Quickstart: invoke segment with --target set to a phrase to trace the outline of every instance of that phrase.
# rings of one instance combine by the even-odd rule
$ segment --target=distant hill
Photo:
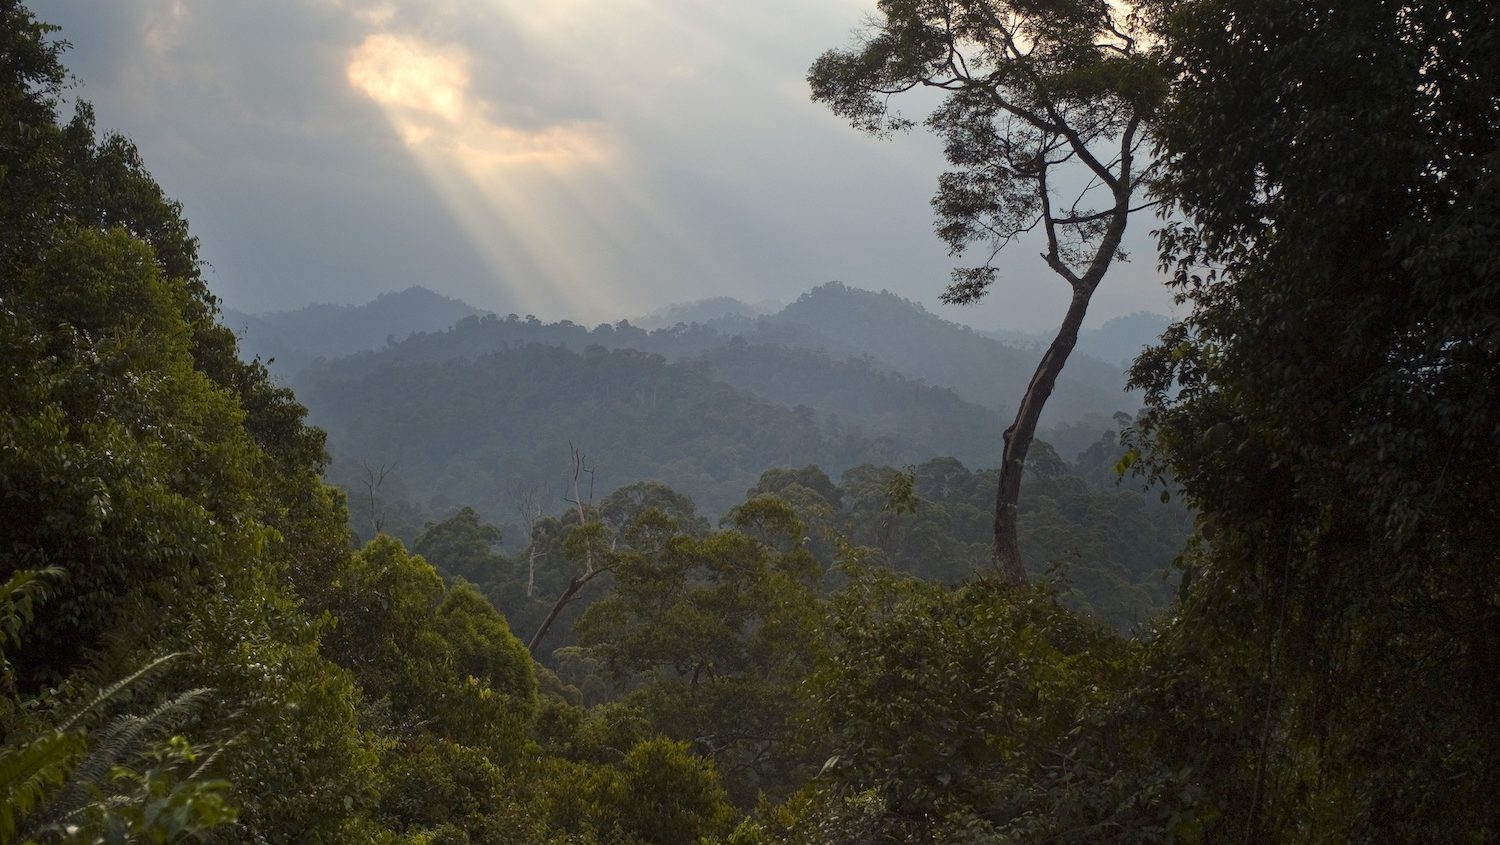
[[[292,376],[313,360],[345,356],[401,340],[414,332],[446,329],[462,318],[484,312],[459,300],[446,297],[421,287],[412,287],[402,291],[383,294],[365,305],[312,305],[298,310],[252,315],[224,308],[223,322],[240,336],[240,351],[248,357],[259,356],[263,361],[275,359],[271,369],[283,378]]]
[[[600,496],[634,480],[656,479],[692,496],[707,512],[717,512],[740,500],[765,468],[815,463],[833,473],[865,461],[898,465],[928,457],[932,447],[903,438],[827,430],[811,407],[791,407],[763,399],[714,378],[709,365],[676,362],[634,350],[608,350],[596,344],[581,352],[532,343],[467,360],[405,362],[391,357],[372,367],[368,361],[323,361],[310,366],[297,381],[297,395],[311,409],[310,420],[328,431],[335,460],[331,478],[349,489],[360,491],[364,466],[392,468],[389,489],[432,511],[466,502],[501,518],[512,513],[517,495],[544,488],[560,495],[571,444],[583,450],[598,473],[592,480]]]
[[[821,351],[766,344],[748,344],[737,338],[725,346],[706,352],[690,362],[722,381],[751,394],[788,406],[812,408],[822,428],[831,435],[852,434],[874,438],[888,438],[910,446],[923,457],[952,456],[976,467],[994,463],[999,450],[1000,435],[1008,421],[990,409],[963,400],[951,390],[880,369],[867,358],[836,360]]]
[[[1147,312],[1137,312],[1110,319],[1098,328],[1085,330],[1080,336],[1080,350],[1087,354],[1109,361],[1127,365],[1135,359],[1144,348],[1159,341],[1161,334],[1172,322],[1171,317]]]
[[[379,353],[409,362],[467,359],[528,343],[554,344],[578,351],[595,344],[611,349],[634,349],[676,360],[693,360],[738,338],[747,346],[779,346],[821,353],[834,362],[862,359],[871,369],[896,374],[950,390],[964,401],[1007,415],[1014,409],[1039,359],[1036,350],[1019,348],[927,312],[921,305],[887,292],[875,293],[831,282],[814,289],[776,313],[753,318],[732,310],[704,322],[678,323],[652,330],[624,321],[589,328],[566,320],[548,324],[533,318],[470,316],[446,331],[420,331],[402,343]],[[1042,421],[1049,426],[1136,408],[1138,400],[1124,393],[1124,367],[1076,353],[1061,377]],[[735,300],[707,300],[709,311],[720,310]],[[368,363],[372,367],[385,358],[371,358]]]
[[[1131,314],[1113,318],[1096,328],[1085,328],[1080,331],[1075,353],[1089,356],[1125,367],[1146,347],[1155,343],[1172,321],[1170,317],[1148,312],[1136,312]],[[1007,331],[991,331],[983,333],[1006,344],[1020,348],[1044,349],[1053,339],[1050,334]]]
[[[501,319],[465,303],[419,287],[384,295],[362,306],[316,305],[293,311],[254,316],[226,309],[225,322],[241,333],[245,354],[273,360],[272,371],[287,382],[314,360],[397,348],[396,358],[406,362],[469,359],[528,343],[555,345],[578,351],[595,344],[611,349],[634,349],[676,360],[696,359],[738,338],[747,346],[779,346],[819,353],[831,363],[860,359],[872,370],[895,374],[950,390],[962,400],[1008,416],[1027,385],[1046,337],[1011,334],[1005,340],[935,316],[917,303],[887,292],[874,293],[835,282],[819,286],[774,313],[763,313],[772,304],[751,305],[725,296],[669,306],[637,319],[589,328],[566,320],[546,324],[533,317]],[[1084,332],[1048,404],[1042,423],[1053,426],[1136,408],[1137,399],[1124,394],[1124,362],[1161,332],[1168,318],[1137,313]],[[386,359],[371,358],[370,367]]]
[[[467,502],[502,521],[511,514],[517,494],[550,486],[555,503],[567,471],[570,442],[589,455],[598,469],[599,491],[643,478],[663,481],[691,496],[710,514],[738,501],[763,470],[771,466],[816,463],[832,474],[862,463],[900,465],[948,455],[976,467],[995,465],[1008,415],[1032,374],[1038,356],[934,315],[897,295],[865,291],[834,283],[816,288],[775,313],[752,316],[732,300],[709,300],[659,312],[658,316],[719,314],[702,322],[680,322],[650,330],[626,321],[595,326],[489,314],[419,288],[385,296],[361,308],[322,306],[258,318],[261,339],[275,326],[284,342],[303,344],[282,372],[330,438],[333,480],[360,494],[364,467],[393,466],[382,495],[414,504],[413,519]],[[1069,461],[1114,427],[1113,412],[1135,410],[1136,400],[1122,392],[1123,368],[1076,355],[1050,403],[1042,434]],[[364,350],[335,357],[358,343]],[[278,354],[263,343],[259,354]]]
[[[800,325],[842,347],[858,349],[892,370],[949,388],[968,401],[1006,413],[1012,412],[1029,382],[1039,358],[1035,351],[1013,347],[962,325],[944,320],[915,303],[888,292],[874,293],[831,282],[809,292],[768,320],[785,326]],[[1069,361],[1045,410],[1043,422],[1054,423],[1081,418],[1090,414],[1133,409],[1139,402],[1125,395],[1123,367],[1076,353]]]
[[[768,301],[753,305],[730,297],[716,297],[707,299],[669,305],[632,320],[632,323],[646,329],[666,328],[681,323],[686,324],[705,323],[726,318],[752,319],[779,311],[784,307],[782,303]]]

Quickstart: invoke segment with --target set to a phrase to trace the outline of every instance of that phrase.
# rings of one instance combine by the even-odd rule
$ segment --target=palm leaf
[[[92,701],[64,723],[59,729],[63,731],[71,730],[75,726],[86,716],[95,712],[120,692],[129,688],[165,664],[184,655],[184,651],[164,655],[149,662],[131,674],[102,690]]]
[[[20,632],[32,621],[35,606],[46,600],[58,583],[66,577],[65,571],[57,567],[49,567],[41,569],[16,571],[0,588],[0,658],[6,646],[19,644]]]
[[[86,749],[86,740],[82,733],[54,731],[31,741],[25,745],[0,751],[0,842],[10,842],[16,835],[20,821],[41,803],[48,791],[63,784],[73,763]]]

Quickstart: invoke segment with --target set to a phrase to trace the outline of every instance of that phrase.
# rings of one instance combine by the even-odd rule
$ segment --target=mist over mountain
[[[461,501],[501,519],[513,513],[518,497],[543,490],[559,505],[574,446],[588,456],[600,492],[641,479],[657,479],[694,498],[706,513],[716,513],[738,501],[766,467],[816,464],[834,476],[860,464],[900,465],[951,456],[974,468],[995,465],[1003,429],[1036,364],[1037,354],[944,319],[901,297],[829,282],[770,314],[730,298],[711,299],[662,309],[640,321],[666,324],[652,330],[626,320],[596,326],[490,314],[416,287],[362,306],[322,306],[248,319],[245,344],[252,353],[277,356],[276,370],[330,435],[331,478],[356,495],[385,467],[381,493],[395,520],[415,523]],[[1135,410],[1137,400],[1123,391],[1123,367],[1076,355],[1051,399],[1041,435],[1069,462],[1118,425],[1111,415]]]
[[[821,351],[748,343],[737,337],[698,356],[671,361],[659,354],[592,343],[577,351],[559,343],[519,343],[472,356],[433,356],[429,347],[435,337],[462,336],[486,321],[467,321],[445,335],[419,335],[382,351],[314,363],[294,384],[315,423],[327,429],[335,461],[330,476],[352,492],[361,489],[365,467],[390,466],[387,495],[439,511],[453,501],[469,502],[492,514],[509,515],[521,494],[546,488],[557,502],[573,445],[588,454],[601,492],[642,478],[662,481],[694,498],[706,512],[715,513],[739,500],[766,467],[816,464],[835,474],[861,463],[900,465],[948,454],[976,467],[993,461],[1005,421],[996,413],[958,398],[952,391],[874,368],[867,359],[836,361]],[[570,336],[582,328],[532,327],[541,336]]]
[[[1038,357],[1033,351],[1012,347],[963,325],[940,318],[914,302],[888,292],[873,293],[834,282],[812,289],[773,318],[782,325],[803,325],[831,341],[828,345],[860,350],[892,370],[953,389],[961,398],[1006,413],[1013,411],[1035,369]],[[1123,368],[1076,353],[1059,379],[1042,420],[1051,424],[1102,412],[1106,414],[1135,405],[1137,400],[1125,398]]]
[[[627,320],[591,328],[566,320],[548,324],[530,316],[480,319],[485,312],[416,287],[358,307],[313,306],[302,311],[258,316],[245,337],[247,353],[278,356],[278,373],[288,379],[313,359],[373,350],[402,361],[467,359],[527,343],[558,345],[579,351],[591,345],[650,352],[674,360],[692,359],[740,337],[747,345],[775,345],[821,352],[834,361],[864,358],[875,368],[950,389],[964,400],[1005,414],[1011,411],[1036,367],[1036,352],[936,316],[917,303],[887,292],[874,293],[835,282],[819,286],[773,314],[754,315],[758,307],[724,297],[660,309],[637,324]],[[1136,399],[1124,395],[1123,366],[1075,352],[1049,403],[1045,423],[1054,424],[1135,407]],[[1148,330],[1138,341],[1120,341],[1143,345],[1153,337]],[[333,320],[326,329],[318,321],[331,312]],[[652,330],[644,323],[673,321]],[[708,318],[699,321],[676,319],[695,315]],[[1129,334],[1126,326],[1108,336]],[[379,367],[381,357],[365,362]],[[403,307],[412,316],[403,322]]]
[[[573,446],[584,453],[595,472],[585,483],[601,495],[634,480],[654,479],[692,496],[707,512],[716,513],[739,500],[766,467],[817,464],[835,473],[860,462],[905,463],[931,450],[902,438],[825,430],[809,406],[790,407],[760,398],[713,378],[709,367],[669,361],[659,355],[594,345],[579,353],[559,346],[528,344],[467,360],[391,361],[379,367],[346,367],[339,361],[317,364],[298,381],[297,392],[311,410],[310,420],[328,431],[335,463],[330,476],[351,490],[359,491],[365,467],[388,467],[391,487],[381,492],[437,510],[464,502],[502,517],[511,511],[519,495],[544,491],[561,497]]]
[[[273,372],[284,377],[291,376],[316,359],[337,357],[376,348],[415,332],[446,329],[461,318],[485,312],[459,300],[444,296],[422,287],[414,286],[401,291],[386,293],[363,305],[314,304],[301,309],[254,315],[226,308],[222,312],[222,322],[239,336],[239,347],[243,356],[268,361]]]
[[[717,379],[748,393],[790,407],[814,408],[819,424],[831,435],[851,434],[894,438],[917,449],[923,458],[941,455],[954,456],[972,467],[992,463],[998,453],[999,434],[1007,423],[997,412],[962,399],[951,390],[878,368],[869,358],[834,359],[825,352],[772,344],[750,344],[737,337],[724,346],[705,352],[691,362]]]
[[[767,300],[756,304],[747,303],[731,297],[716,297],[690,302],[671,304],[630,321],[636,325],[648,329],[665,328],[679,324],[706,323],[718,320],[740,318],[751,320],[757,317],[776,313],[784,307],[784,303]]]
[[[1153,344],[1172,321],[1170,317],[1148,312],[1136,312],[1110,319],[1097,328],[1084,328],[1080,331],[1074,353],[1126,366],[1147,346]],[[1051,334],[996,330],[983,333],[1008,345],[1041,351],[1053,340]]]

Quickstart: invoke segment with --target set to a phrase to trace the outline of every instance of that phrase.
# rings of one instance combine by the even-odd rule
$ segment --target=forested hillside
[[[994,464],[1005,419],[992,408],[1024,386],[1026,354],[931,315],[907,300],[832,284],[819,287],[773,317],[723,319],[646,331],[625,322],[588,327],[515,317],[473,316],[445,331],[416,333],[380,349],[309,365],[291,382],[319,425],[330,433],[331,477],[353,496],[361,527],[373,525],[367,486],[372,470],[386,469],[380,490],[388,528],[410,538],[424,520],[441,516],[457,503],[470,503],[495,522],[510,523],[522,499],[539,498],[549,511],[560,507],[571,446],[591,456],[601,492],[638,480],[658,480],[689,496],[709,513],[719,514],[737,501],[766,467],[814,464],[835,475],[860,464],[900,466],[948,456],[974,467]],[[1050,418],[1059,422],[1042,433],[1070,463],[1114,426],[1111,415],[1134,407],[1122,388],[1123,374],[1084,358],[1079,368],[1100,386],[1070,381]],[[966,400],[942,380],[963,383],[984,402]]]
[[[869,355],[892,369],[954,390],[963,399],[1001,411],[1013,409],[1035,367],[1035,353],[1018,349],[943,319],[890,293],[874,294],[831,282],[801,297],[778,315],[778,320],[789,332],[812,331]],[[1078,419],[1090,413],[1110,413],[1136,404],[1120,395],[1124,385],[1119,365],[1079,356],[1069,364],[1049,403],[1046,421],[1054,423]]]
[[[468,359],[368,367],[364,361],[332,362],[309,371],[296,384],[319,425],[331,432],[335,477],[350,491],[359,490],[365,466],[391,467],[389,497],[400,484],[403,497],[418,505],[471,502],[496,519],[509,519],[519,496],[547,489],[549,508],[556,508],[572,445],[592,456],[601,492],[635,480],[658,479],[688,494],[713,514],[736,502],[765,467],[817,464],[836,474],[861,462],[899,465],[951,454],[977,466],[992,452],[998,416],[941,390],[877,371],[859,360],[837,365],[819,352],[735,343],[690,362],[670,363],[660,356],[594,346],[577,353],[558,347],[533,344]]]
[[[768,301],[752,304],[740,301],[731,297],[713,297],[705,299],[675,304],[658,309],[628,321],[648,330],[671,327],[677,324],[709,323],[727,318],[751,319],[778,312],[784,305]]]
[[[476,506],[487,518],[513,527],[522,500],[538,500],[548,512],[560,508],[571,447],[591,456],[601,492],[638,480],[658,480],[690,496],[709,513],[720,514],[739,499],[766,467],[814,464],[835,475],[860,464],[900,466],[948,456],[974,467],[994,463],[1004,418],[992,409],[1024,373],[1024,354],[928,314],[912,302],[832,284],[817,289],[774,316],[721,318],[647,331],[625,322],[588,329],[572,322],[473,315],[442,331],[412,332],[355,355],[306,363],[289,382],[331,438],[331,477],[353,497],[357,525],[367,534],[375,523],[370,487],[378,474],[381,525],[410,539],[425,520],[441,517],[459,502]],[[1100,382],[1098,390],[1074,382],[1073,405],[1064,400],[1046,437],[1069,462],[1115,425],[1109,415],[1132,407],[1110,367],[1086,362],[1081,368]],[[996,379],[985,403],[965,401],[952,389],[909,374],[965,374],[974,393],[981,377]],[[341,319],[364,326],[372,312],[394,321],[390,295],[365,308],[340,311]],[[288,333],[314,312],[266,317]],[[404,298],[431,299],[412,290]],[[902,364],[887,365],[876,351]]]
[[[465,317],[482,313],[479,309],[419,287],[413,287],[403,291],[383,294],[367,304],[358,306],[314,305],[298,310],[255,315],[224,308],[221,322],[236,333],[242,353],[248,358],[259,358],[276,374],[286,377],[294,375],[318,358],[335,358],[383,346],[405,338],[413,332],[440,331]]]
[[[276,371],[293,384],[314,360],[370,351],[379,354],[359,356],[365,363],[344,365],[350,372],[392,361],[471,359],[499,350],[534,343],[567,347],[579,352],[592,345],[651,353],[676,361],[711,357],[725,362],[728,348],[778,346],[819,354],[839,363],[853,359],[877,370],[953,390],[963,400],[998,411],[1014,405],[1034,362],[1034,353],[937,317],[917,304],[887,292],[876,293],[828,282],[774,313],[762,314],[740,303],[713,300],[666,309],[650,330],[623,320],[589,328],[567,320],[548,323],[533,317],[481,315],[465,304],[416,288],[357,307],[315,306],[300,311],[255,316],[232,314],[226,322],[234,329],[242,325],[241,341],[247,357],[277,358]],[[1138,406],[1139,399],[1124,393],[1124,364],[1080,356],[1059,386],[1048,420],[1058,424]],[[1148,320],[1131,330],[1111,330],[1109,343],[1139,349],[1155,338],[1162,326]],[[800,361],[787,361],[787,375],[795,376]],[[666,323],[667,317],[689,317],[693,320]]]
[[[687,492],[716,514],[735,503],[764,467],[816,463],[839,468],[869,460],[895,464],[924,457],[915,445],[889,437],[878,440],[854,434],[838,437],[824,434],[812,411],[767,402],[717,380],[704,370],[635,351],[591,347],[581,352],[534,344],[473,359],[397,365],[375,369],[356,379],[338,378],[337,363],[299,380],[299,391],[316,410],[314,421],[333,433],[336,478],[355,491],[365,465],[386,465],[415,502],[473,503],[488,514],[510,516],[519,497],[549,487],[548,508],[556,508],[568,470],[569,443],[584,451],[598,471],[593,481],[601,494],[633,480],[655,479]]]
[[[1174,210],[1160,245],[1186,313],[1130,370],[1146,409],[1059,428],[1077,451],[1034,443],[1025,465],[1017,521],[1030,584],[998,578],[990,552],[998,474],[952,458],[998,411],[967,397],[950,362],[974,354],[1007,372],[1007,348],[887,296],[825,285],[773,316],[646,330],[481,316],[305,370],[295,394],[240,349],[203,274],[197,239],[130,139],[100,130],[89,105],[69,99],[63,36],[13,0],[0,0],[0,843],[284,843],[411,845],[860,845],[867,843],[1482,843],[1500,840],[1500,555],[1500,368],[1500,21],[1488,2],[1374,5],[1254,0],[1186,0],[1122,10],[1109,4],[881,3],[859,42],[910,72],[1020,53],[990,85],[1027,85],[1046,115],[1149,106],[1154,197]],[[556,509],[522,492],[513,530],[479,508],[510,466],[551,475]],[[341,441],[389,454],[342,462],[362,512],[323,477]],[[942,113],[992,142],[990,97]],[[549,437],[564,447],[556,470],[524,464]],[[713,490],[707,507],[659,478]],[[948,148],[960,164],[987,160],[972,148]],[[309,426],[304,394],[333,433]],[[568,428],[595,440],[567,450]]]

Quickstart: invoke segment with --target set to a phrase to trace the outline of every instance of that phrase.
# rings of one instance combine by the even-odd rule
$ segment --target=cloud
[[[378,105],[499,285],[515,307],[542,312],[604,315],[609,288],[601,281],[604,273],[573,240],[579,232],[601,244],[605,240],[583,223],[585,194],[598,201],[598,184],[615,161],[606,128],[597,121],[507,122],[497,116],[516,109],[482,96],[475,90],[472,54],[464,46],[397,32],[379,32],[368,35],[350,54],[346,70],[348,85]]]
[[[437,116],[452,124],[462,118],[464,94],[470,78],[464,67],[466,60],[462,50],[436,48],[413,39],[386,34],[368,36],[354,51],[346,71],[349,83],[385,107],[422,116]]]
[[[296,308],[310,301],[363,301],[382,291],[420,283],[492,308],[587,320],[642,313],[667,302],[727,293],[749,300],[786,299],[829,279],[896,291],[934,306],[953,262],[932,232],[928,199],[943,165],[941,145],[920,132],[885,143],[862,137],[808,98],[803,74],[820,51],[844,44],[874,0],[609,0],[285,0],[275,3],[189,3],[184,0],[51,0],[40,13],[61,25],[75,48],[66,56],[105,127],[132,136],[168,192],[182,201],[204,246],[217,292],[246,310]],[[1007,288],[957,318],[1022,327],[1056,319],[1058,294],[1032,248],[1007,254]],[[1110,290],[1132,308],[1166,300],[1144,259],[1104,285],[1096,318],[1104,320]]]
[[[533,128],[510,125],[492,119],[493,105],[472,94],[469,54],[460,46],[431,44],[413,36],[379,33],[368,36],[352,53],[346,70],[348,84],[381,106],[405,143],[414,149],[429,148],[455,157],[458,164],[476,172],[511,165],[541,162],[556,166],[599,161],[606,157],[603,131],[597,124],[559,124]]]

